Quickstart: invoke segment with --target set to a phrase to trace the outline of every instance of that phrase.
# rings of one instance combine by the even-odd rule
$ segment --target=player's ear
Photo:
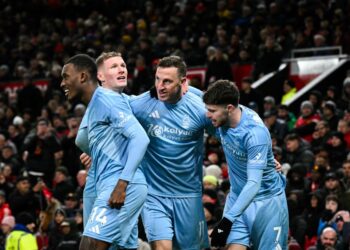
[[[234,105],[230,104],[229,103],[226,107],[227,111],[230,112],[234,111],[236,107]]]
[[[80,79],[81,83],[84,83],[88,81],[88,74],[84,71],[83,70],[80,74]]]
[[[183,85],[187,85],[188,86],[187,78],[186,77],[182,77],[184,78],[181,78],[181,84]]]
[[[98,70],[97,75],[98,80],[102,83],[103,81],[104,83],[105,78],[104,80],[104,76],[100,70]]]

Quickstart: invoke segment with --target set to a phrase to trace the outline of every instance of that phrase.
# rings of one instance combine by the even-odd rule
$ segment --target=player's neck
[[[238,127],[237,126],[240,122],[242,114],[242,111],[240,107],[239,106],[236,108],[230,113],[228,118],[229,122],[229,126],[232,128]]]
[[[90,101],[92,98],[93,94],[97,87],[97,84],[88,84],[87,83],[86,88],[84,92],[84,95],[82,97],[82,101],[87,105]]]

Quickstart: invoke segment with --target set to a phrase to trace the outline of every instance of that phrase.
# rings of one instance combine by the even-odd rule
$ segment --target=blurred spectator
[[[337,130],[337,129],[339,118],[336,113],[337,109],[336,108],[336,104],[332,101],[327,101],[323,104],[322,111],[322,118],[326,121],[327,121],[331,130]]]
[[[41,114],[41,109],[43,105],[43,99],[41,91],[35,86],[33,85],[32,81],[32,77],[29,73],[25,73],[23,77],[23,88],[18,91],[18,98],[17,103],[19,111],[23,114],[25,108],[29,109],[31,110],[34,117],[36,117]]]
[[[308,180],[305,176],[307,171],[306,166],[300,163],[295,163],[297,164],[292,165],[291,169],[288,172],[287,177],[287,181],[286,192],[288,195],[290,191],[295,190],[300,190],[303,192],[307,189],[308,185],[309,185]]]
[[[87,171],[85,170],[79,170],[76,176],[76,178],[77,184],[78,184],[76,189],[75,192],[79,201],[82,201],[83,197],[84,188],[86,183],[87,173]]]
[[[216,178],[217,184],[221,183],[223,178],[222,176],[222,172],[221,168],[217,165],[216,164],[212,164],[208,166],[204,169],[205,176],[212,176]]]
[[[58,242],[58,244],[56,248],[58,250],[74,250],[79,249],[80,240],[80,236],[77,232],[75,222],[72,220],[64,220],[60,225],[60,229],[62,237],[61,238]]]
[[[289,223],[290,235],[297,241],[299,245],[303,246],[304,244],[305,237],[307,225],[302,215],[298,214],[297,203],[299,202],[297,201],[289,198],[287,201],[288,205],[289,217]]]
[[[320,118],[319,114],[315,113],[315,111],[313,105],[310,101],[305,101],[301,103],[300,110],[300,115],[297,119],[294,130],[293,131],[307,141],[310,142],[312,141],[312,134],[313,134],[316,123],[320,120]]]
[[[336,228],[338,240],[338,244],[340,249],[347,249],[349,248],[350,232],[350,220],[349,211],[345,210],[340,210],[342,211],[339,211],[334,215],[333,220],[336,224]]]
[[[308,101],[310,101],[312,103],[314,112],[320,115],[321,111],[321,107],[323,99],[322,98],[322,93],[320,91],[316,90],[312,90],[309,94]]]
[[[325,199],[325,208],[323,211],[318,227],[317,234],[320,235],[324,229],[325,228],[329,226],[336,230],[336,225],[334,221],[331,220],[339,209],[339,201],[337,196],[333,194],[329,194],[331,195],[327,195]]]
[[[331,249],[337,250],[341,250],[337,248],[337,234],[335,229],[331,227],[326,227],[322,232],[322,233],[319,240],[317,241],[317,245],[309,247],[308,250],[328,250],[326,249],[333,250]]]
[[[2,190],[0,190],[0,220],[1,222],[3,218],[7,216],[11,216],[11,210],[8,203],[6,203],[6,195],[4,191]]]
[[[340,181],[340,180],[338,176],[335,172],[330,172],[326,174],[325,179],[324,187],[321,189],[320,190],[321,195],[324,197],[325,197],[331,194],[337,196],[338,200],[337,200],[339,207],[344,206],[345,202],[344,201],[344,187]]]
[[[314,131],[312,135],[312,140],[311,145],[314,152],[323,148],[326,146],[331,135],[331,133],[329,125],[327,121],[321,120],[319,121],[317,121]]]
[[[273,109],[270,110],[266,111],[265,111],[263,116],[265,125],[268,129],[270,133],[275,135],[277,139],[278,146],[281,146],[285,137],[288,132],[288,126],[284,121],[277,119],[277,110]]]
[[[333,85],[329,85],[331,86],[328,86],[326,93],[326,95],[324,99],[326,101],[331,101],[335,104],[337,103],[338,99],[337,90],[335,86]]]
[[[62,237],[60,226],[66,218],[66,216],[65,212],[62,208],[58,208],[54,213],[54,217],[52,222],[49,228],[48,233],[49,242],[48,243],[48,249],[56,249]]]
[[[132,84],[129,88],[131,89],[131,94],[137,95],[146,91],[152,86],[153,86],[152,72],[150,70],[146,65],[146,63],[144,57],[140,55],[139,54],[136,58],[135,67],[133,74]]]
[[[231,80],[233,79],[231,66],[227,58],[227,56],[221,48],[216,48],[215,55],[214,57],[208,64],[206,75],[205,88],[206,88],[212,83],[220,79],[224,79]]]
[[[349,121],[347,121],[343,119],[342,119],[338,121],[337,131],[338,131],[342,133],[347,146],[347,150],[349,150],[350,148],[350,125]]]
[[[319,189],[323,187],[323,182],[324,176],[326,172],[326,167],[318,162],[317,163],[317,158],[316,156],[315,165],[312,167],[311,172],[309,178],[309,186],[306,190],[310,192],[317,192],[318,190]]]
[[[10,175],[10,177],[6,176],[6,171],[8,171],[8,167],[6,164],[2,164],[2,169],[0,169],[0,190],[2,190],[5,194],[6,198],[8,198],[10,193],[12,193],[12,192],[14,188],[14,184],[12,179]]]
[[[275,98],[271,96],[265,96],[263,102],[263,112],[264,112],[268,111],[272,109],[275,109],[276,105]]]
[[[284,105],[279,105],[277,108],[277,118],[280,120],[284,121],[288,126],[288,131],[292,130],[294,127],[296,120],[296,118],[292,111],[291,113],[290,110],[289,112],[288,106]]]
[[[75,145],[75,141],[79,127],[80,122],[78,118],[76,117],[71,117],[67,118],[67,123],[69,131],[67,135],[63,136],[61,140],[61,145],[63,152],[62,165],[67,167],[67,168],[71,177],[75,177],[77,173],[80,169],[81,168],[81,164],[79,158],[80,154],[82,153],[80,149]],[[74,179],[74,183],[76,183],[75,181]]]
[[[256,103],[258,107],[258,111],[261,112],[263,109],[263,100],[260,94],[254,89],[252,87],[253,80],[249,77],[244,77],[246,78],[243,78],[241,83],[240,98],[240,104],[247,106],[249,106],[250,101],[251,102],[255,102]]]
[[[305,246],[307,247],[313,244],[312,243],[312,242],[316,242],[317,238],[317,233],[319,222],[323,212],[324,208],[324,202],[322,196],[316,191],[317,192],[313,192],[308,195],[308,202],[306,207],[304,211],[303,212],[303,216],[305,220],[307,226],[306,227],[306,231]]]
[[[35,218],[37,215],[37,210],[41,208],[40,204],[39,199],[35,194],[31,188],[30,182],[28,177],[21,176],[17,178],[16,188],[9,196],[9,204],[12,212],[15,217],[22,212],[26,212],[28,213]]]
[[[12,216],[5,216],[1,221],[1,225],[0,242],[0,249],[3,250],[5,249],[5,246],[6,240],[8,236],[11,232],[13,229],[15,225],[15,218]]]
[[[306,141],[302,139],[296,134],[288,134],[285,139],[285,151],[283,159],[283,162],[286,162],[292,165],[299,163],[303,164],[307,169],[309,171],[313,165],[314,161],[314,156],[311,150],[310,151],[310,146]]]
[[[6,241],[6,249],[16,249],[20,250],[31,249],[38,249],[38,248],[35,236],[33,235],[35,228],[35,219],[31,214],[23,212],[23,213],[18,214],[16,217],[16,224],[12,231],[8,236],[7,240]]]
[[[347,154],[346,146],[346,142],[344,141],[343,134],[340,132],[335,131],[331,133],[328,142],[325,147],[329,155],[329,159],[331,168],[333,171],[337,170],[341,167],[343,162],[346,158]]]
[[[67,218],[74,218],[75,214],[76,214],[76,210],[79,209],[79,205],[80,205],[77,195],[74,193],[72,192],[67,194],[64,200],[64,205],[61,207],[64,209]]]
[[[49,121],[45,119],[39,119],[37,123],[35,132],[28,135],[25,139],[23,147],[24,154],[23,155],[24,160],[26,169],[33,175],[42,174],[46,185],[51,186],[53,178],[56,165],[55,161],[57,156],[61,150],[61,146],[54,134],[51,130],[49,126]],[[36,179],[32,180],[32,184],[35,183]]]
[[[8,145],[7,145],[3,147],[1,151],[1,156],[0,158],[3,163],[8,165],[11,166],[11,170],[14,175],[18,175],[20,173],[21,165],[21,164],[14,152],[12,147]]]
[[[215,213],[216,207],[214,204],[208,202],[203,204],[204,208],[204,212],[209,234],[216,225],[218,221],[219,220],[215,217]]]
[[[293,98],[294,95],[296,94],[297,90],[295,86],[295,83],[291,80],[285,80],[283,84],[283,89],[284,95],[283,95],[281,100],[281,104],[286,104],[287,101]]]
[[[282,50],[281,46],[277,43],[273,35],[268,35],[265,40],[264,44],[261,44],[259,47],[258,58],[256,64],[256,68],[254,73],[255,77],[255,79],[258,79],[265,75],[269,73],[277,70],[282,60]]]
[[[61,166],[57,168],[56,168],[54,176],[53,195],[56,199],[57,199],[62,203],[63,203],[65,198],[69,193],[74,192],[74,187],[70,176],[66,167]]]
[[[343,84],[342,92],[341,97],[337,104],[338,105],[340,109],[345,110],[350,110],[350,77],[348,77],[344,79]]]
[[[342,165],[343,175],[342,181],[344,185],[346,190],[349,190],[350,188],[350,160],[345,160]]]
[[[7,130],[9,138],[15,145],[17,149],[21,149],[21,147],[23,144],[24,136],[23,132],[20,128],[20,125],[15,125],[18,120],[18,119],[22,119],[22,123],[21,126],[23,123],[23,119],[17,116],[13,119],[13,124],[11,124],[9,125]]]

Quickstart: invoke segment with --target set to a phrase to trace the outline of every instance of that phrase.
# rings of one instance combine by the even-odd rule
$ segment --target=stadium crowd
[[[87,173],[79,159],[81,152],[74,144],[80,122],[86,107],[78,102],[68,104],[60,87],[62,66],[67,58],[78,53],[86,53],[95,58],[103,51],[120,51],[125,59],[131,76],[126,93],[139,94],[149,89],[153,84],[153,70],[159,59],[168,55],[180,55],[189,66],[207,66],[206,80],[201,84],[194,79],[192,84],[204,90],[214,81],[222,78],[232,80],[236,79],[231,70],[232,65],[252,64],[254,68],[252,75],[243,79],[241,85],[241,103],[254,109],[261,115],[273,138],[275,158],[280,162],[288,180],[286,190],[288,200],[290,227],[290,249],[325,249],[328,245],[336,249],[349,249],[350,229],[350,87],[350,75],[344,79],[342,90],[330,86],[324,94],[316,90],[309,93],[309,98],[302,103],[298,114],[291,113],[281,101],[257,92],[250,87],[253,81],[278,68],[283,58],[289,57],[291,49],[328,46],[341,46],[345,54],[350,52],[349,12],[350,8],[348,1],[277,0],[273,1],[198,0],[180,1],[99,1],[21,0],[17,1],[0,1],[0,85],[13,81],[21,82],[24,87],[0,93],[0,218],[2,231],[0,249],[4,249],[4,242],[9,233],[21,223],[35,234],[39,249],[78,249],[82,228],[82,194]],[[229,189],[227,166],[220,143],[213,137],[207,136],[205,140],[203,190],[203,203],[209,232],[221,218],[225,197]],[[40,89],[32,83],[38,79],[48,79],[47,90]],[[140,238],[146,240],[141,229]]]

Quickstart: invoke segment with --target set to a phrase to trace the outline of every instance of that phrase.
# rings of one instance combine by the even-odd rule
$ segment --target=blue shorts
[[[173,249],[200,249],[209,247],[208,234],[201,197],[181,198],[177,198],[163,197],[149,194],[142,211],[142,218],[147,236],[150,242],[160,240],[173,240]]]
[[[288,209],[284,191],[283,193],[269,199],[252,202],[240,217],[233,224],[231,231],[227,240],[227,244],[239,244],[244,245],[253,249],[262,249],[266,250],[287,249],[287,242],[289,226],[288,219]],[[224,212],[224,215],[232,206],[237,198],[232,193],[230,193],[226,201]]]
[[[107,242],[119,247],[128,248],[137,248],[138,240],[138,232],[137,227],[138,219],[147,196],[147,185],[141,184],[134,184],[132,183],[128,185],[126,193],[126,199],[124,204],[121,209],[109,208],[108,201],[115,186],[114,184],[101,191],[96,198],[87,223],[84,229],[83,235],[99,240]]]

